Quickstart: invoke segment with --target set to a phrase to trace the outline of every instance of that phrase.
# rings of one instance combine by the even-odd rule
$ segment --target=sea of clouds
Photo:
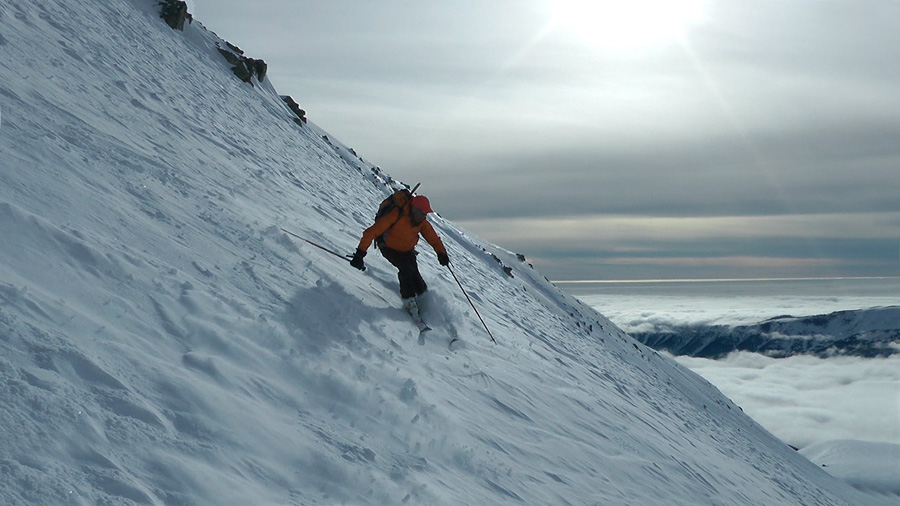
[[[900,355],[884,358],[836,357],[825,359],[803,355],[777,359],[750,352],[736,352],[721,360],[686,357],[674,358],[714,384],[754,419],[784,441],[799,448],[823,442],[846,439],[900,444]],[[639,332],[647,329],[678,325],[744,325],[783,315],[804,316],[898,304],[898,298],[889,295],[869,296],[799,296],[795,295],[741,296],[603,295],[579,295],[584,301],[608,317],[627,332]]]

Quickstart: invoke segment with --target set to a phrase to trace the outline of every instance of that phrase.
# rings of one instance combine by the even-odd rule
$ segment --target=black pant
[[[379,248],[383,256],[393,265],[398,269],[398,277],[400,285],[400,293],[402,298],[406,299],[423,293],[427,290],[427,285],[423,279],[418,269],[416,257],[417,253],[414,249],[407,252],[402,252],[383,246]]]

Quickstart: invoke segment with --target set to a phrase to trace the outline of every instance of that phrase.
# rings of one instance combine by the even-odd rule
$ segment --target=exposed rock
[[[238,61],[232,68],[232,72],[240,79],[245,82],[252,84],[252,73],[245,61]]]
[[[295,100],[291,96],[285,95],[280,97],[294,113],[298,117],[294,120],[301,126],[307,122],[306,114],[305,110],[301,109]]]
[[[253,59],[249,58],[245,61],[248,67],[257,77],[257,80],[260,82],[264,81],[267,71],[267,65],[265,61],[261,59]]]
[[[192,17],[188,12],[187,5],[184,1],[178,0],[164,0],[159,2],[161,9],[160,17],[172,28],[183,32],[185,21],[192,22]]]
[[[232,71],[239,79],[252,85],[252,77],[256,76],[258,82],[263,82],[267,72],[267,65],[264,60],[245,57],[241,49],[230,43],[226,42],[226,47],[217,46],[218,50],[232,67]]]
[[[227,62],[233,65],[239,65],[241,61],[241,56],[230,50],[219,47],[218,50],[225,58]]]

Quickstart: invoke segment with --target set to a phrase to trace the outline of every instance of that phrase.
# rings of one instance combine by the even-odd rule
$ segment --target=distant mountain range
[[[839,356],[884,357],[900,352],[900,305],[857,310],[841,311],[821,315],[797,317],[788,315],[772,318],[755,324],[738,326],[693,324],[672,326],[658,326],[651,331],[631,332],[632,336],[648,346],[674,354],[717,359],[735,351],[746,351],[755,352],[778,358],[801,354],[815,355],[821,357]]]

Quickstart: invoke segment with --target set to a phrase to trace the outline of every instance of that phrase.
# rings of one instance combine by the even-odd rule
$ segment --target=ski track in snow
[[[338,251],[351,252],[391,180],[312,123],[300,127],[268,81],[245,84],[236,79],[215,46],[224,43],[196,21],[178,33],[159,19],[156,0],[104,0],[88,4],[48,0],[0,5],[2,123],[0,127],[0,398],[0,504],[466,504],[817,505],[897,504],[897,489],[869,496],[830,476],[760,428],[706,381],[631,339],[602,316],[556,289],[515,255],[470,236],[439,216],[433,219],[467,291],[498,339],[494,346],[450,274],[425,246],[419,259],[430,288],[422,313],[435,328],[419,346],[417,330],[399,306],[394,269],[374,254],[365,273],[280,231],[281,226]],[[455,336],[462,343],[451,351],[446,344]]]

